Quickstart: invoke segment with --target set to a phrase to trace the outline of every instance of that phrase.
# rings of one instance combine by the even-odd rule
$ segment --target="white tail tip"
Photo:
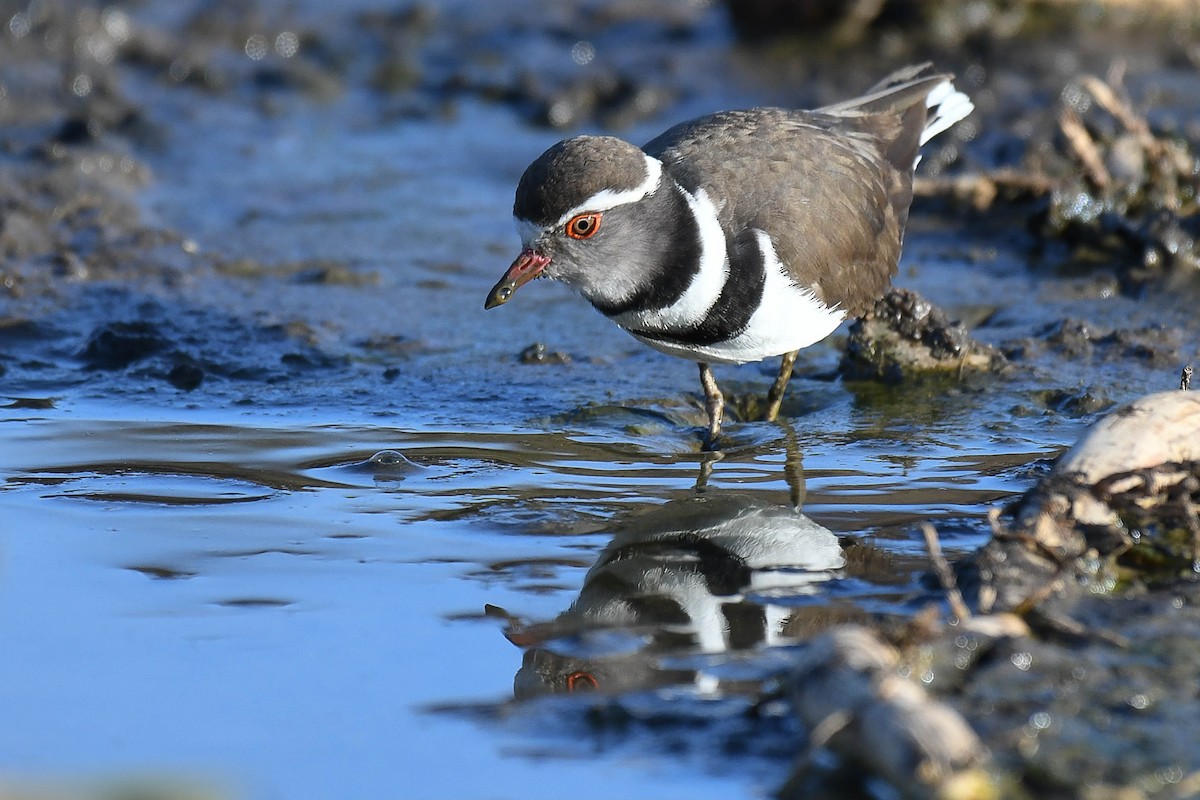
[[[955,88],[952,82],[948,80],[936,85],[927,95],[926,106],[932,113],[922,132],[919,143],[923,145],[935,136],[943,132],[970,114],[974,107],[968,96]]]

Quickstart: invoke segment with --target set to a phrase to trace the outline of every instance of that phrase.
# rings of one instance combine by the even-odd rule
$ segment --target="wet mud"
[[[920,796],[932,787],[861,758],[855,739],[805,710],[804,676],[823,646],[854,625],[895,651],[869,682],[899,676],[963,718],[982,746],[966,760],[985,773],[974,797],[1181,797],[1197,791],[1196,702],[1196,457],[1184,454],[1073,484],[1051,464],[1100,415],[1150,393],[1178,388],[1184,367],[1199,362],[1200,17],[1185,4],[1099,5],[853,3],[850,13],[811,3],[457,3],[331,8],[276,2],[112,5],[0,2],[0,434],[4,631],[30,655],[5,678],[0,703],[26,725],[0,770],[43,787],[73,773],[229,773],[234,795],[391,795],[397,762],[413,772],[415,796],[557,796],[564,780],[653,796]],[[642,142],[679,120],[717,109],[767,104],[813,106],[841,99],[902,64],[930,60],[953,73],[978,110],[924,153],[896,289],[870,316],[800,355],[779,425],[753,421],[773,365],[717,368],[730,405],[723,453],[701,453],[704,413],[691,365],[645,351],[559,287],[541,286],[485,317],[481,300],[513,252],[511,193],[528,160],[566,133],[602,130]],[[133,715],[150,735],[81,760],[78,738],[61,745],[40,701],[79,694],[77,727],[114,731],[122,709],[177,704],[180,714]],[[920,525],[933,522],[974,618],[1017,613],[1027,628],[971,629],[933,572]],[[256,765],[225,734],[230,719],[270,744]],[[1116,514],[1080,529],[1063,521],[1084,495]],[[291,765],[325,723],[339,744],[297,771]],[[464,745],[495,780],[459,775]],[[1043,513],[1064,533],[1050,544],[1034,535]],[[71,674],[78,653],[101,666],[85,678]]]

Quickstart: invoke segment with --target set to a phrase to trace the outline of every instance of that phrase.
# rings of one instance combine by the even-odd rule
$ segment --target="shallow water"
[[[503,309],[483,313],[484,294],[514,255],[510,194],[525,164],[560,134],[528,126],[510,106],[467,99],[417,113],[352,86],[335,100],[239,91],[211,96],[128,72],[123,86],[165,136],[163,146],[139,153],[154,177],[137,199],[144,216],[187,239],[165,260],[184,264],[169,281],[83,286],[70,301],[0,335],[6,354],[0,428],[0,629],[10,658],[0,660],[0,775],[46,779],[151,773],[210,781],[233,794],[257,797],[562,797],[715,797],[762,795],[780,785],[802,739],[782,708],[753,706],[753,692],[786,662],[791,631],[770,627],[782,617],[829,613],[909,615],[933,600],[918,580],[926,562],[916,523],[932,520],[952,558],[985,541],[987,509],[1025,488],[1101,407],[1174,381],[1176,362],[1098,344],[1074,351],[1046,343],[1043,327],[1072,316],[1105,330],[1186,323],[1192,312],[1186,295],[1141,302],[1115,295],[1109,282],[1060,273],[1053,254],[1035,260],[1010,237],[916,210],[898,283],[918,289],[994,344],[1030,340],[1032,356],[1016,370],[996,378],[887,387],[834,380],[839,338],[804,352],[784,408],[786,424],[730,423],[721,460],[700,453],[696,367],[646,351],[558,285],[531,285]],[[664,117],[621,133],[639,141],[681,117],[782,92],[743,81],[722,26],[708,17],[692,40],[669,39],[685,65],[707,64]],[[148,321],[205,371],[201,386],[184,392],[163,378],[172,364],[159,355],[120,369],[97,368],[81,356],[95,329],[129,320]],[[645,612],[638,625],[592,625],[627,576],[607,567],[645,564],[643,594],[671,600]],[[600,694],[514,701],[514,682],[526,656],[506,635],[539,657],[547,678],[599,683]],[[718,368],[717,379],[733,393],[765,391],[772,365]],[[730,604],[759,626],[734,646],[704,628]],[[546,23],[519,57],[566,59],[571,46]],[[568,364],[522,365],[516,355],[534,341],[571,356]],[[755,514],[793,532],[787,546],[745,533]],[[634,680],[614,688],[603,670],[614,658]],[[196,250],[224,265],[211,270],[181,254]],[[517,684],[540,695],[530,671]]]
[[[2,736],[5,769],[51,775],[149,770],[219,778],[257,797],[377,796],[402,787],[409,796],[558,796],[563,780],[581,786],[604,779],[589,796],[610,795],[615,786],[658,796],[717,796],[771,783],[764,776],[738,769],[719,779],[692,754],[639,753],[572,728],[579,705],[479,716],[481,709],[507,707],[521,654],[483,612],[486,603],[535,619],[549,619],[571,604],[586,569],[622,524],[667,499],[693,503],[700,455],[662,455],[632,442],[585,433],[512,434],[406,429],[366,422],[336,423],[298,414],[171,413],[139,409],[135,419],[84,403],[59,413],[7,411],[0,432],[4,463],[0,620],[12,658],[3,662],[0,696],[8,723]],[[837,531],[879,532],[896,555],[915,551],[903,522],[928,515],[960,526],[996,498],[1021,488],[1010,469],[1041,452],[973,452],[938,444],[917,451],[918,468],[866,455],[866,447],[825,442],[803,450],[808,516]],[[731,452],[713,469],[707,496],[749,492],[770,506],[790,507],[782,440]],[[904,611],[915,591],[913,584],[875,585],[820,569],[820,587],[794,596],[846,597],[873,610]],[[687,748],[703,751],[725,725],[694,688],[680,697],[698,716],[717,720]],[[568,741],[521,718],[556,718]],[[949,536],[951,549],[975,546],[979,535]],[[468,757],[471,769],[449,769],[447,758]]]

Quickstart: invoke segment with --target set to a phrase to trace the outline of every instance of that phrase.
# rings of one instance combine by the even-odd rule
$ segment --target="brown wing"
[[[895,274],[911,197],[912,170],[925,120],[924,96],[943,76],[932,76],[895,89],[882,84],[882,93],[818,111],[763,109],[719,113],[676,126],[647,144],[644,151],[661,158],[675,179],[689,191],[705,190],[719,210],[719,218],[730,239],[748,228],[760,228],[771,235],[778,255],[800,285],[809,286],[827,303],[839,305],[853,315],[863,314],[886,289]]]

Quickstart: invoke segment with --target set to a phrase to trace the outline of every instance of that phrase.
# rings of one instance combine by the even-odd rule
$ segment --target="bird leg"
[[[698,477],[694,489],[698,494],[708,491],[708,483],[714,470],[715,464],[723,458],[724,454],[719,451],[710,451],[705,453],[701,458]]]
[[[698,364],[702,386],[705,396],[705,406],[709,419],[708,433],[703,447],[707,450],[715,450],[721,426],[724,406],[724,399],[712,373],[710,366],[706,363],[700,362]]]
[[[784,394],[792,374],[795,361],[799,351],[794,351],[783,355],[778,375],[767,396],[767,406],[764,416],[765,421],[775,421],[778,415]]]
[[[806,481],[802,461],[802,454],[799,447],[795,430],[790,420],[785,419],[780,422],[785,434],[785,457],[784,470],[785,480],[789,488],[789,495],[793,508],[798,511],[802,509],[806,496]]]

